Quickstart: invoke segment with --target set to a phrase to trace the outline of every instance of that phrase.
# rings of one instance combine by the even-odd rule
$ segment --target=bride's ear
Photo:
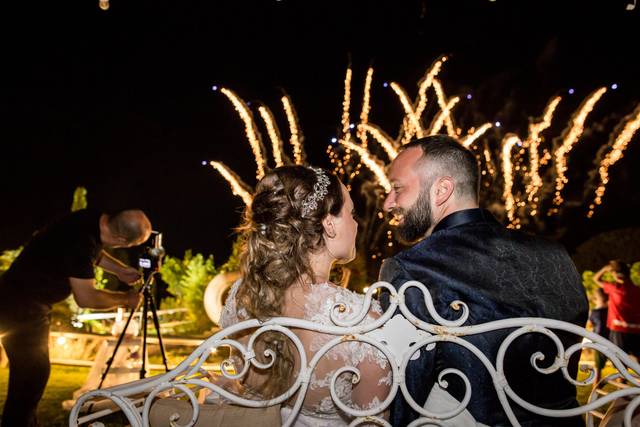
[[[329,238],[336,238],[335,219],[331,214],[329,214],[322,220],[322,224],[324,229],[324,234]]]

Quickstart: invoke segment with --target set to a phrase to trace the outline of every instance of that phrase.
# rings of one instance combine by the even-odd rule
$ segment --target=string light
[[[503,140],[502,151],[502,166],[504,181],[503,198],[505,201],[505,207],[510,224],[513,222],[515,215],[515,200],[512,192],[513,184],[513,177],[511,157],[511,149],[517,144],[521,144],[520,138],[513,134],[507,134]]]
[[[110,7],[110,5],[109,0],[99,0],[99,8],[104,11],[107,11]]]
[[[390,159],[391,160],[395,159],[398,153],[394,146],[393,140],[383,131],[377,126],[371,124],[361,123],[359,126],[359,131],[367,132],[371,134],[374,138],[381,146],[385,151]]]
[[[278,130],[274,123],[274,118],[272,112],[265,106],[259,106],[259,112],[267,128],[268,134],[272,144],[272,149],[275,162],[277,167],[283,166],[284,164],[282,156],[282,141],[279,134]]]
[[[526,188],[527,197],[529,202],[532,202],[531,211],[532,217],[537,211],[537,205],[534,201],[535,196],[543,184],[542,179],[539,173],[540,162],[539,155],[539,145],[541,141],[540,134],[550,126],[553,115],[558,105],[562,98],[556,95],[548,104],[545,108],[541,121],[531,123],[529,127],[529,135],[524,145],[529,148],[529,183]]]
[[[391,185],[384,170],[384,166],[378,161],[364,148],[345,140],[340,140],[340,143],[345,146],[345,147],[358,153],[363,164],[369,168],[373,172],[379,183],[388,193],[391,189]]]
[[[572,116],[571,125],[568,129],[563,132],[563,142],[554,154],[555,158],[556,174],[555,196],[553,200],[554,205],[558,206],[563,203],[561,192],[568,180],[565,174],[567,170],[567,156],[584,131],[584,124],[589,114],[593,109],[595,105],[607,90],[606,87],[601,87],[585,99],[576,113]]]
[[[611,151],[609,151],[601,162],[598,169],[600,179],[600,183],[595,192],[595,197],[593,202],[589,207],[587,217],[592,218],[595,208],[601,204],[609,179],[609,168],[618,161],[623,158],[624,152],[628,146],[629,142],[640,127],[640,103],[636,108],[633,113],[623,119],[623,122],[626,122],[623,129],[618,135],[613,143]]]
[[[239,114],[245,125],[245,132],[251,147],[256,161],[257,167],[256,175],[257,179],[261,179],[265,173],[265,160],[262,154],[262,150],[260,137],[255,127],[255,124],[251,113],[245,102],[232,91],[226,88],[222,88],[221,91],[225,96],[227,96],[234,106],[234,107]]]
[[[230,184],[233,194],[239,196],[248,207],[252,201],[251,189],[250,191],[249,188],[246,184],[244,184],[237,174],[228,168],[221,162],[211,161],[210,165],[222,175],[225,180]]]
[[[300,165],[304,163],[304,159],[305,157],[303,148],[301,142],[302,139],[300,129],[296,112],[289,97],[285,95],[281,99],[287,119],[291,136],[290,139],[290,143],[293,149],[294,159],[295,164]]]
[[[486,133],[486,131],[492,127],[492,123],[486,123],[482,125],[482,126],[468,134],[461,141],[462,145],[467,148],[481,136]]]
[[[441,129],[446,121],[450,116],[452,108],[460,101],[460,97],[454,97],[449,100],[444,109],[439,112],[434,119],[428,131],[428,134],[431,135],[437,134]],[[458,133],[454,132],[452,136],[454,136]]]

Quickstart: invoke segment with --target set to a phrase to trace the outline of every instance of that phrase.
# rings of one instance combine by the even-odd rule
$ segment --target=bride
[[[281,316],[303,319],[319,324],[335,326],[329,316],[335,304],[342,302],[347,309],[337,315],[342,321],[353,317],[363,305],[364,297],[331,283],[328,276],[334,263],[345,263],[354,259],[357,223],[354,217],[354,205],[346,188],[336,176],[320,168],[297,166],[275,168],[258,183],[252,204],[246,210],[244,223],[240,228],[244,245],[241,258],[242,279],[233,284],[219,324],[223,328],[250,318],[266,319]],[[334,426],[347,425],[351,419],[335,406],[330,395],[331,380],[337,369],[346,366],[356,367],[360,372],[360,381],[353,385],[350,373],[343,373],[335,384],[338,397],[355,409],[369,409],[378,405],[388,394],[391,384],[391,371],[386,359],[375,347],[359,342],[343,342],[326,353],[313,371],[302,409],[294,422],[294,426]],[[242,385],[243,393],[263,399],[270,399],[283,393],[293,384],[300,368],[300,360],[290,340],[277,332],[262,334],[262,345],[277,353],[274,366],[261,372],[252,366]],[[336,336],[291,327],[304,345],[308,360],[327,342]],[[369,313],[362,322],[371,322],[382,314],[379,304],[374,299]],[[283,421],[292,411],[285,403],[281,410]]]

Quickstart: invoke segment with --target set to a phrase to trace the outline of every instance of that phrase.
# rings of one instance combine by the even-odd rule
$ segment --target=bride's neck
[[[324,283],[329,281],[330,273],[333,264],[336,260],[326,251],[322,251],[321,253],[312,255],[310,258],[310,265],[315,277],[312,279],[312,283]]]

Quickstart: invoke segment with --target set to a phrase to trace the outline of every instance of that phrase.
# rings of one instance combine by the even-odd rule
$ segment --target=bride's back
[[[338,368],[349,366],[357,368],[361,374],[360,382],[354,385],[352,381],[352,374],[344,373],[336,380],[336,392],[341,401],[350,406],[360,409],[368,409],[374,407],[387,396],[391,382],[391,374],[387,360],[378,350],[365,343],[350,341],[345,341],[334,347],[321,357],[310,377],[301,415],[306,418],[337,419],[342,418],[340,411],[333,403],[330,393],[331,381]],[[282,316],[307,320],[320,325],[335,326],[330,317],[335,305],[341,303],[345,307],[344,311],[337,310],[335,315],[340,321],[350,319],[359,312],[364,302],[363,296],[330,283],[305,285],[292,285],[285,293]],[[305,329],[291,328],[303,344],[308,362],[327,343],[337,337]],[[238,311],[235,297],[237,290],[241,284],[239,280],[232,288],[221,319],[221,326],[225,327],[247,318],[241,307]],[[368,323],[380,316],[381,310],[379,304],[374,299],[370,311],[361,323]],[[300,358],[294,351],[295,367],[289,379],[289,384],[293,384],[300,370]],[[254,369],[247,380],[251,384],[259,384],[262,373]],[[239,339],[246,342],[247,335]]]

